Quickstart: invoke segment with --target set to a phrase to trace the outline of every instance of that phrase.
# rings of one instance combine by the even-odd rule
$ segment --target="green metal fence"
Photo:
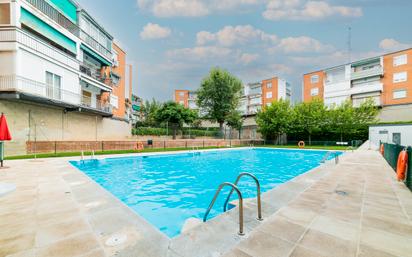
[[[397,166],[397,162],[399,154],[404,148],[405,150],[405,146],[398,145],[392,144],[384,143],[384,157],[389,164],[394,170],[396,173]],[[408,188],[412,190],[412,148],[408,146],[407,150],[408,154],[408,163],[406,179],[405,183]]]

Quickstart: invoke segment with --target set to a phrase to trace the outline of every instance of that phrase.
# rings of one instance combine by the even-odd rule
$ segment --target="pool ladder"
[[[325,163],[328,159],[331,154],[334,154],[335,164],[338,164],[339,162],[339,156],[337,152],[335,151],[328,151],[325,155],[321,161],[321,163]]]
[[[240,180],[243,176],[249,176],[255,181],[257,190],[257,211],[258,213],[257,220],[261,221],[263,220],[262,216],[261,207],[261,193],[259,180],[253,174],[244,172],[239,174],[235,182],[233,183],[225,182],[220,185],[219,186],[203,218],[203,222],[206,222],[208,216],[218,196],[223,188],[227,186],[231,187],[231,190],[227,197],[223,207],[223,211],[225,212],[227,211],[227,207],[229,203],[230,198],[235,190],[237,194],[239,199],[239,230],[238,234],[242,236],[244,235],[243,226],[243,197],[241,192],[237,185]]]

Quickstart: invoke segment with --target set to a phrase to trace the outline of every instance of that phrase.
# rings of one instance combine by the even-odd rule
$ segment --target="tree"
[[[221,132],[223,132],[223,126],[229,115],[230,114],[237,109],[241,93],[242,83],[239,79],[232,75],[228,71],[218,68],[212,68],[208,76],[203,79],[198,94],[197,104],[205,114],[205,118],[218,123],[220,127]]]
[[[302,102],[295,106],[294,111],[294,125],[296,131],[305,133],[308,135],[309,145],[311,142],[312,134],[316,132],[321,131],[323,127],[327,124],[327,110],[322,101],[317,99],[310,102]]]
[[[352,134],[355,130],[355,109],[352,104],[353,103],[349,100],[337,106],[333,106],[328,112],[328,124],[329,130],[337,132],[340,136],[340,140],[342,143],[344,134]]]
[[[239,135],[239,139],[241,139],[241,131],[243,124],[243,118],[240,112],[238,111],[232,111],[227,117],[226,124],[232,129],[234,129],[238,131]]]
[[[258,127],[258,131],[267,139],[279,139],[281,135],[289,132],[292,126],[293,120],[293,110],[289,101],[281,99],[280,101],[274,102],[271,105],[266,107],[262,110],[257,113],[256,120]]]
[[[190,124],[197,119],[197,112],[184,107],[183,105],[173,102],[167,102],[162,105],[156,112],[155,118],[157,122],[162,123],[168,123],[171,128],[172,128],[173,132],[173,139],[176,139],[177,130],[182,128],[184,124]]]
[[[341,141],[343,141],[344,135],[349,135],[363,132],[368,129],[368,125],[376,121],[376,117],[378,113],[378,110],[373,99],[369,98],[358,107],[353,107],[352,101],[348,100],[338,106],[336,106],[329,110],[329,120],[330,122],[329,127],[331,131],[336,131],[340,136]]]
[[[154,99],[151,100],[153,101],[150,101],[146,100],[144,106],[143,104],[142,110],[144,117],[144,124],[142,125],[149,127],[154,127],[157,125],[156,122],[156,115],[157,111],[161,108],[162,104]]]

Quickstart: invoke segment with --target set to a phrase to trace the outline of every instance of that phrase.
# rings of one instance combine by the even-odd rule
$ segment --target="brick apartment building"
[[[358,106],[364,101],[369,98],[373,99],[376,105],[382,108],[379,119],[383,121],[408,121],[412,120],[412,49],[403,50],[395,52],[329,68],[322,70],[309,73],[303,76],[303,100],[307,102],[315,98],[322,99],[327,106],[338,105],[347,100],[351,100],[354,106]]]

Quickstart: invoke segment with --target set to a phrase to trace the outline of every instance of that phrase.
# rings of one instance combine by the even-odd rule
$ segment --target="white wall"
[[[43,58],[31,52],[24,49],[20,48],[17,54],[17,75],[25,78],[45,84],[46,82],[46,71],[50,72],[57,75],[61,77],[61,89],[67,91],[67,93],[62,93],[62,100],[71,103],[76,104],[80,104],[80,97],[81,89],[79,81],[79,77],[77,73],[70,70],[58,64]],[[28,91],[33,89],[27,88]]]
[[[329,106],[334,104],[339,105],[346,100],[350,98],[351,80],[351,70],[350,65],[345,65],[347,66],[342,66],[332,70],[326,71],[327,78],[324,84],[324,100],[326,105]]]
[[[287,99],[286,94],[286,81],[283,79],[278,79],[278,100],[282,99],[286,100]]]
[[[372,126],[369,128],[369,132],[370,148],[375,150],[379,149],[379,142],[389,143],[393,143],[393,133],[401,133],[401,145],[406,146],[412,146],[412,124],[409,125],[392,125]]]

